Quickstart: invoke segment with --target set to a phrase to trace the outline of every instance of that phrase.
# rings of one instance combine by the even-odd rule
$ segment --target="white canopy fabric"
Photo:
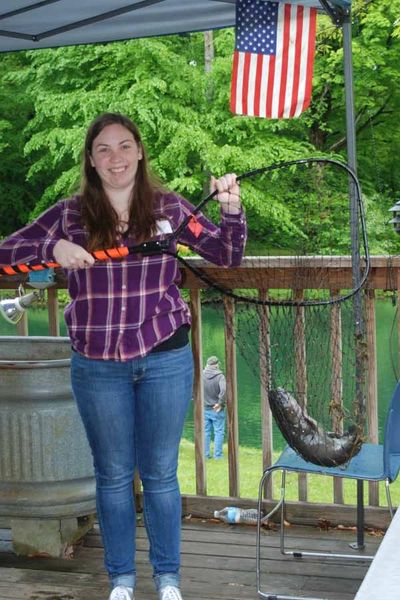
[[[96,43],[128,39],[215,29],[233,26],[235,21],[235,0],[137,0],[133,2],[128,0],[0,0],[0,52],[54,47],[71,45]],[[322,8],[320,0],[291,0],[295,3]],[[336,7],[349,8],[351,0],[329,0],[330,5]]]

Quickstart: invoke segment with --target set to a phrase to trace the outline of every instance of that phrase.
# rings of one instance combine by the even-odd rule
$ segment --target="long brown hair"
[[[90,125],[86,135],[83,159],[83,173],[81,189],[81,213],[82,223],[89,235],[88,244],[88,251],[113,247],[117,244],[118,225],[119,227],[118,216],[111,204],[105,192],[100,178],[90,159],[94,140],[106,126],[114,124],[120,124],[131,132],[136,142],[142,150],[142,158],[139,162],[129,211],[128,233],[135,236],[138,243],[150,238],[154,234],[156,226],[156,218],[154,213],[156,192],[162,189],[161,185],[150,172],[146,155],[137,126],[127,116],[117,113],[105,113],[98,116]]]

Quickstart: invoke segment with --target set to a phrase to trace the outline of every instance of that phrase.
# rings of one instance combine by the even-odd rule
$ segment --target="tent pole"
[[[352,41],[351,18],[351,11],[349,10],[344,14],[342,23],[343,39],[344,65],[347,147],[347,164],[357,174],[356,139],[353,81]],[[364,328],[362,313],[361,297],[358,293],[354,298],[353,308],[355,321],[356,353],[356,393],[358,410],[365,412],[365,406],[364,391],[359,382],[363,380],[362,375],[365,370],[364,360],[359,341],[362,337],[362,332]],[[355,549],[361,550],[365,547],[364,538],[364,517],[363,480],[357,479],[357,541],[349,545]],[[359,233],[356,226],[352,226],[353,285],[357,285],[359,277],[359,266],[360,262],[358,237]],[[351,223],[357,224],[358,206],[356,200],[356,191],[351,181],[349,185],[350,197]]]
[[[354,109],[353,73],[352,48],[351,15],[350,9],[343,17],[342,27],[343,35],[344,67],[345,93],[346,119],[347,143],[347,150],[348,164],[355,172],[357,171],[356,150],[355,118]]]

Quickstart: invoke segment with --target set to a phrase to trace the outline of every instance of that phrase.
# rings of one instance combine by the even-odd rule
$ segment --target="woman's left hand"
[[[219,202],[224,212],[230,214],[239,214],[241,211],[240,192],[240,188],[238,183],[236,174],[232,173],[223,176],[217,179],[211,176],[211,187],[210,191],[212,192],[216,190],[218,191],[216,198]]]

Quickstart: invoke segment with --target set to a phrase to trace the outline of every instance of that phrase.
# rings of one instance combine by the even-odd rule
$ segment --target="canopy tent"
[[[199,31],[235,26],[235,0],[138,0],[132,2],[122,0],[2,0],[0,4],[0,52],[44,48],[69,45],[96,43],[136,38]],[[292,2],[327,10],[331,9],[348,12],[350,8],[351,0],[296,0]]]

